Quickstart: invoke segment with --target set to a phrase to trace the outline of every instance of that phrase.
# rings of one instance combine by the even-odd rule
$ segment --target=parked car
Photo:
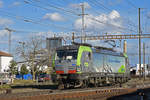
[[[38,77],[38,82],[43,82],[50,81],[51,77],[50,79],[50,75],[47,74],[43,74]]]

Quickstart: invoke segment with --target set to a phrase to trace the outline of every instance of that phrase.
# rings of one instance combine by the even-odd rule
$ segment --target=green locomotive
[[[87,87],[90,85],[99,86],[109,84],[113,84],[126,82],[129,78],[130,77],[129,72],[128,58],[126,54],[125,53],[117,52],[110,48],[98,47],[94,47],[90,45],[86,44],[71,44],[73,45],[64,46],[57,48],[55,58],[53,61],[55,72],[57,76],[57,80],[59,81],[59,87],[63,88],[72,87]]]

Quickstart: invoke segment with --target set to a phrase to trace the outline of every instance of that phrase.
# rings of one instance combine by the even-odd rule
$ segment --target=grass
[[[32,80],[14,80],[14,81],[13,85],[22,84],[32,84],[36,83]]]
[[[32,80],[14,80],[14,83],[12,84],[6,84],[0,85],[0,90],[7,89],[11,89],[11,86],[15,85],[13,86],[22,85],[33,85],[35,82]]]
[[[2,84],[4,85],[0,85],[0,89],[11,89],[11,86],[8,84]]]

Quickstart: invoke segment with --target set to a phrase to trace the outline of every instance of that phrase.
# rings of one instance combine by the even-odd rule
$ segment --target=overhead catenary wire
[[[48,8],[36,5],[34,5],[27,0],[24,0],[24,3],[29,4],[36,7],[39,7],[46,10],[51,10],[49,9]]]
[[[89,0],[87,1],[91,2],[91,4],[93,4],[98,7],[106,10],[110,12],[113,10],[107,7],[103,4],[96,0]],[[129,25],[134,27],[137,28],[138,26],[139,25],[135,25],[132,21],[127,18],[122,17],[124,18],[123,19],[127,20],[131,23]],[[115,16],[117,15],[112,15]],[[99,7],[99,5],[100,5],[100,6]]]
[[[6,13],[4,15],[9,17],[12,18],[26,22],[33,23],[31,24],[36,24],[37,26],[37,24],[45,27],[46,25],[47,27],[52,25],[41,23],[42,22],[37,22],[31,19],[27,18],[23,16],[20,16],[7,12],[0,9],[0,12],[4,12],[0,14]],[[26,33],[38,33],[40,32],[35,32],[20,30],[13,30],[17,33],[19,32],[23,33],[21,32]],[[65,34],[59,36],[63,36],[61,37],[66,38],[70,39],[70,35],[68,35],[72,33],[67,32],[66,36]],[[73,31],[73,29],[63,27],[57,26],[57,28],[59,28],[67,30]],[[56,26],[55,25],[55,27],[56,27]]]
[[[133,32],[137,32],[137,31],[130,29],[119,26],[113,25],[115,24],[106,23],[102,21],[98,20],[95,18],[87,16],[89,17],[87,18],[91,18],[90,19],[99,23],[108,25],[113,26],[120,29],[132,31]]]
[[[78,15],[79,14],[71,10],[67,10],[61,7],[58,7],[54,5],[47,3],[42,2],[37,0],[25,0],[23,1],[29,4],[33,3],[34,2],[38,2],[42,4],[47,5],[52,8],[54,8],[58,10],[60,10],[66,13],[69,13],[74,15]],[[33,5],[36,6],[38,5]],[[41,7],[40,5],[39,7]],[[45,8],[45,7],[44,6],[44,8]]]
[[[101,13],[96,9],[94,9],[95,6],[95,4],[91,1],[89,0],[87,1],[92,2],[91,5],[91,6],[94,6],[94,7],[92,7],[92,8],[96,14],[100,14],[98,15],[103,14]],[[98,7],[99,7],[99,6],[98,5]]]
[[[92,17],[87,17],[90,18],[92,20],[97,22],[103,24],[115,27],[119,29],[129,30],[133,32],[138,32],[136,31],[135,30],[123,27],[114,25],[115,24],[106,23],[97,19]],[[97,0],[89,0],[88,1],[92,3],[90,4],[95,4],[96,5],[99,7],[103,7],[102,8],[107,10],[108,11],[112,11],[112,10],[108,8],[104,5],[103,4],[98,2],[99,1],[95,2],[93,2]],[[99,6],[98,5],[99,4],[102,6]],[[113,16],[115,16],[114,14]],[[134,27],[136,27],[135,25]],[[130,25],[131,25],[131,24],[130,23]]]
[[[137,8],[130,0],[126,0],[128,4],[132,6],[133,8],[137,9]]]
[[[96,0],[92,0],[90,1],[95,1],[95,4],[100,5],[100,8],[101,6],[104,10],[105,9],[109,11],[111,11],[113,10],[107,7],[103,4]]]
[[[36,0],[28,0],[27,3],[31,4],[31,3],[34,3],[32,1],[34,1],[34,2],[40,2],[41,4],[42,2]],[[64,10],[63,8],[57,7],[52,5],[52,6],[47,3],[47,5],[48,5],[57,9],[59,9],[59,10]],[[103,6],[103,8],[104,8],[110,11],[111,9],[108,9],[107,7]],[[76,15],[79,15],[77,13],[72,13]],[[119,27],[118,28],[124,29],[123,28]],[[112,25],[116,27],[116,25]],[[103,24],[106,24],[106,23],[103,23]],[[131,29],[128,29],[128,30],[131,30]],[[29,3],[28,1],[30,1]],[[38,5],[37,7],[39,7]],[[44,3],[44,4],[46,4]],[[25,0],[26,1],[26,0]],[[102,4],[101,4],[102,5]],[[35,6],[35,5],[34,5]],[[65,10],[66,11],[66,10]],[[67,11],[68,12],[68,11]],[[70,12],[70,11],[69,11]],[[124,28],[125,29],[125,28]],[[127,29],[127,28],[126,29]],[[132,31],[133,31],[133,30]]]
[[[9,17],[14,18],[18,20],[20,20],[26,22],[32,23],[38,25],[50,27],[49,26],[60,28],[66,30],[71,30],[71,31],[74,29],[63,27],[64,26],[53,25],[55,24],[50,24],[42,23],[33,19],[22,16],[19,16],[15,14],[5,11],[0,9],[0,12],[3,12],[0,14],[3,14]]]
[[[35,1],[29,0],[24,0],[24,3],[28,4],[34,7],[35,7],[48,11],[52,10],[52,9],[45,7],[35,4],[37,2],[39,2],[41,4],[47,5],[46,4],[40,1],[33,0]],[[68,11],[61,9],[57,9],[56,5],[55,8],[56,9],[62,11],[63,10],[64,11],[70,16],[76,18],[74,17],[78,17],[78,14],[72,13],[71,12],[73,11],[66,10]],[[70,17],[66,17],[68,18],[66,19],[71,21],[72,19]],[[51,6],[48,4],[47,3],[48,7],[54,8],[52,7],[54,6]],[[58,8],[59,8],[59,7],[58,6]],[[70,15],[70,13],[71,13],[71,14]]]
[[[100,5],[102,5],[102,6],[98,6],[98,3],[93,1],[93,0],[88,0],[89,2],[91,2],[92,5],[94,4],[94,5],[97,5],[97,7],[101,8],[106,9],[107,11],[113,11],[110,9],[106,7],[103,4],[99,3]],[[104,23],[104,22],[100,21],[97,19],[96,20],[92,18],[92,20],[94,20],[94,21],[98,21],[99,23],[101,23],[101,24],[107,24],[107,25],[111,25],[111,26],[117,27],[122,29],[125,29],[125,28],[122,27],[119,27],[112,24]],[[96,11],[98,14],[102,14]],[[116,16],[116,15],[113,15],[113,16]],[[131,30],[131,29],[128,29],[128,30]],[[130,23],[131,26],[131,23]],[[133,26],[136,27],[136,26]],[[127,29],[127,28],[126,29]],[[133,31],[133,30],[132,31]]]
[[[86,1],[91,2],[89,3],[95,7],[92,8],[96,7],[101,8],[104,10],[106,9],[101,6],[98,6],[96,2],[93,0],[88,0]],[[99,15],[100,14],[102,13],[99,13],[97,9],[96,8],[96,13],[97,11]]]

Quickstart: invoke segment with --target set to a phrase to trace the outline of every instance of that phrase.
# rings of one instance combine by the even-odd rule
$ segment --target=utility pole
[[[120,44],[119,45],[120,49],[121,47],[121,38],[119,41]]]
[[[82,23],[81,36],[81,43],[83,43],[83,39],[85,44],[86,39],[86,35],[84,31],[85,29],[84,20],[84,16],[88,14],[85,14],[84,11],[84,3],[81,4],[82,14],[79,14],[79,16],[82,16]]]
[[[8,48],[10,55],[11,53],[11,32],[16,32],[14,30],[7,28],[4,29],[7,30],[9,34],[8,43]]]
[[[140,12],[141,8],[138,9],[139,15],[138,13],[139,16],[138,21],[139,19],[138,23],[139,21],[139,31],[138,29],[139,35],[139,73],[140,71],[139,75],[139,79],[141,79],[141,28],[140,23],[141,25],[140,20]]]
[[[148,56],[148,66],[147,71],[148,69],[148,76],[149,74],[149,70],[150,60],[150,56]]]
[[[54,39],[56,36],[56,34],[54,34]]]
[[[144,71],[143,77],[145,81],[145,43],[143,43],[143,71],[144,69],[143,73]]]
[[[148,56],[148,64],[150,64],[150,56]]]
[[[72,34],[72,41],[74,44],[74,31]]]

